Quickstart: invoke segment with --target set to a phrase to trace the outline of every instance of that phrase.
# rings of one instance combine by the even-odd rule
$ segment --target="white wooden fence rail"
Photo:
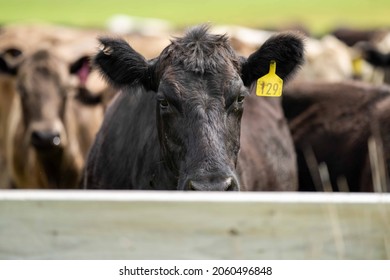
[[[0,190],[0,259],[390,259],[390,194],[312,193],[209,193],[173,192],[105,191],[38,191]]]

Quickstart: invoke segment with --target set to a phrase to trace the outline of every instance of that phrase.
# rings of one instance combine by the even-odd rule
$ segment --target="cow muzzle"
[[[185,182],[184,187],[185,190],[194,191],[239,191],[239,184],[235,176],[211,176],[197,179],[189,179]]]
[[[60,148],[61,146],[61,138],[60,133],[55,131],[41,130],[33,130],[31,134],[31,139],[30,141],[32,146],[39,150],[43,150]]]

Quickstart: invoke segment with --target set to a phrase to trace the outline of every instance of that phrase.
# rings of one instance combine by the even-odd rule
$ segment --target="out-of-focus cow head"
[[[11,124],[9,133],[10,163],[13,175],[12,180],[16,187],[75,187],[82,168],[83,158],[80,148],[78,127],[80,120],[80,106],[99,103],[99,98],[91,96],[85,86],[90,70],[88,57],[82,57],[70,65],[62,60],[49,50],[44,49],[37,51],[26,57],[17,64],[11,65],[4,59],[0,58],[2,69],[8,73],[15,76],[16,84],[18,111],[12,113],[20,116],[11,118],[20,120]],[[29,169],[28,165],[36,165],[39,170],[38,174],[27,174]],[[24,156],[20,151],[24,151]]]
[[[76,97],[78,88],[73,85],[70,75],[80,72],[81,82],[86,79],[89,71],[87,65],[79,61],[74,65],[69,68],[57,58],[47,51],[43,50],[35,53],[23,63],[18,70],[17,88],[21,98],[24,125],[27,129],[26,135],[30,144],[34,146],[37,150],[46,151],[53,149],[61,149],[68,144],[68,139],[65,127],[64,128],[66,106],[69,99]]]

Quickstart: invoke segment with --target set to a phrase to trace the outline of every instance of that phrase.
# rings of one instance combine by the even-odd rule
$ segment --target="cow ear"
[[[82,57],[78,59],[70,65],[70,66],[69,70],[71,74],[73,74],[77,76],[80,83],[80,85],[85,86],[86,83],[90,73],[91,73],[91,69],[90,60],[88,56],[82,56]]]
[[[110,83],[114,86],[119,87],[137,85],[141,85],[148,89],[155,90],[153,85],[152,78],[153,65],[148,62],[142,55],[137,52],[125,41],[121,39],[101,38],[99,40],[101,44],[101,49],[94,58],[93,62],[107,80]]]
[[[303,36],[297,33],[289,32],[275,35],[268,39],[257,51],[252,54],[242,63],[241,76],[245,86],[249,87],[254,81],[268,73],[271,59],[276,62],[276,74],[285,81],[292,77],[297,70],[304,63],[304,44]]]
[[[69,68],[70,74],[74,75],[78,78],[78,82],[76,87],[77,91],[75,98],[77,100],[84,105],[90,106],[94,106],[102,104],[103,100],[103,94],[99,93],[95,94],[88,88],[86,84],[92,70],[89,56],[82,56],[71,64],[70,64]]]
[[[390,54],[385,54],[381,52],[374,46],[370,43],[366,43],[360,42],[362,43],[358,43],[356,47],[359,49],[362,54],[363,58],[368,62],[374,66],[384,67],[389,66],[390,66]]]
[[[17,73],[19,67],[23,60],[23,58],[22,51],[16,48],[9,48],[0,54],[0,73],[8,74],[11,75],[15,76]]]

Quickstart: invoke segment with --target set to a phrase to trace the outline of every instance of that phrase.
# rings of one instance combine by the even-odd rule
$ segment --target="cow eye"
[[[238,96],[237,99],[237,103],[242,104],[244,101],[245,97],[246,96],[242,94]]]
[[[159,102],[160,108],[163,109],[167,109],[169,107],[169,103],[166,98],[163,98],[158,100]]]

